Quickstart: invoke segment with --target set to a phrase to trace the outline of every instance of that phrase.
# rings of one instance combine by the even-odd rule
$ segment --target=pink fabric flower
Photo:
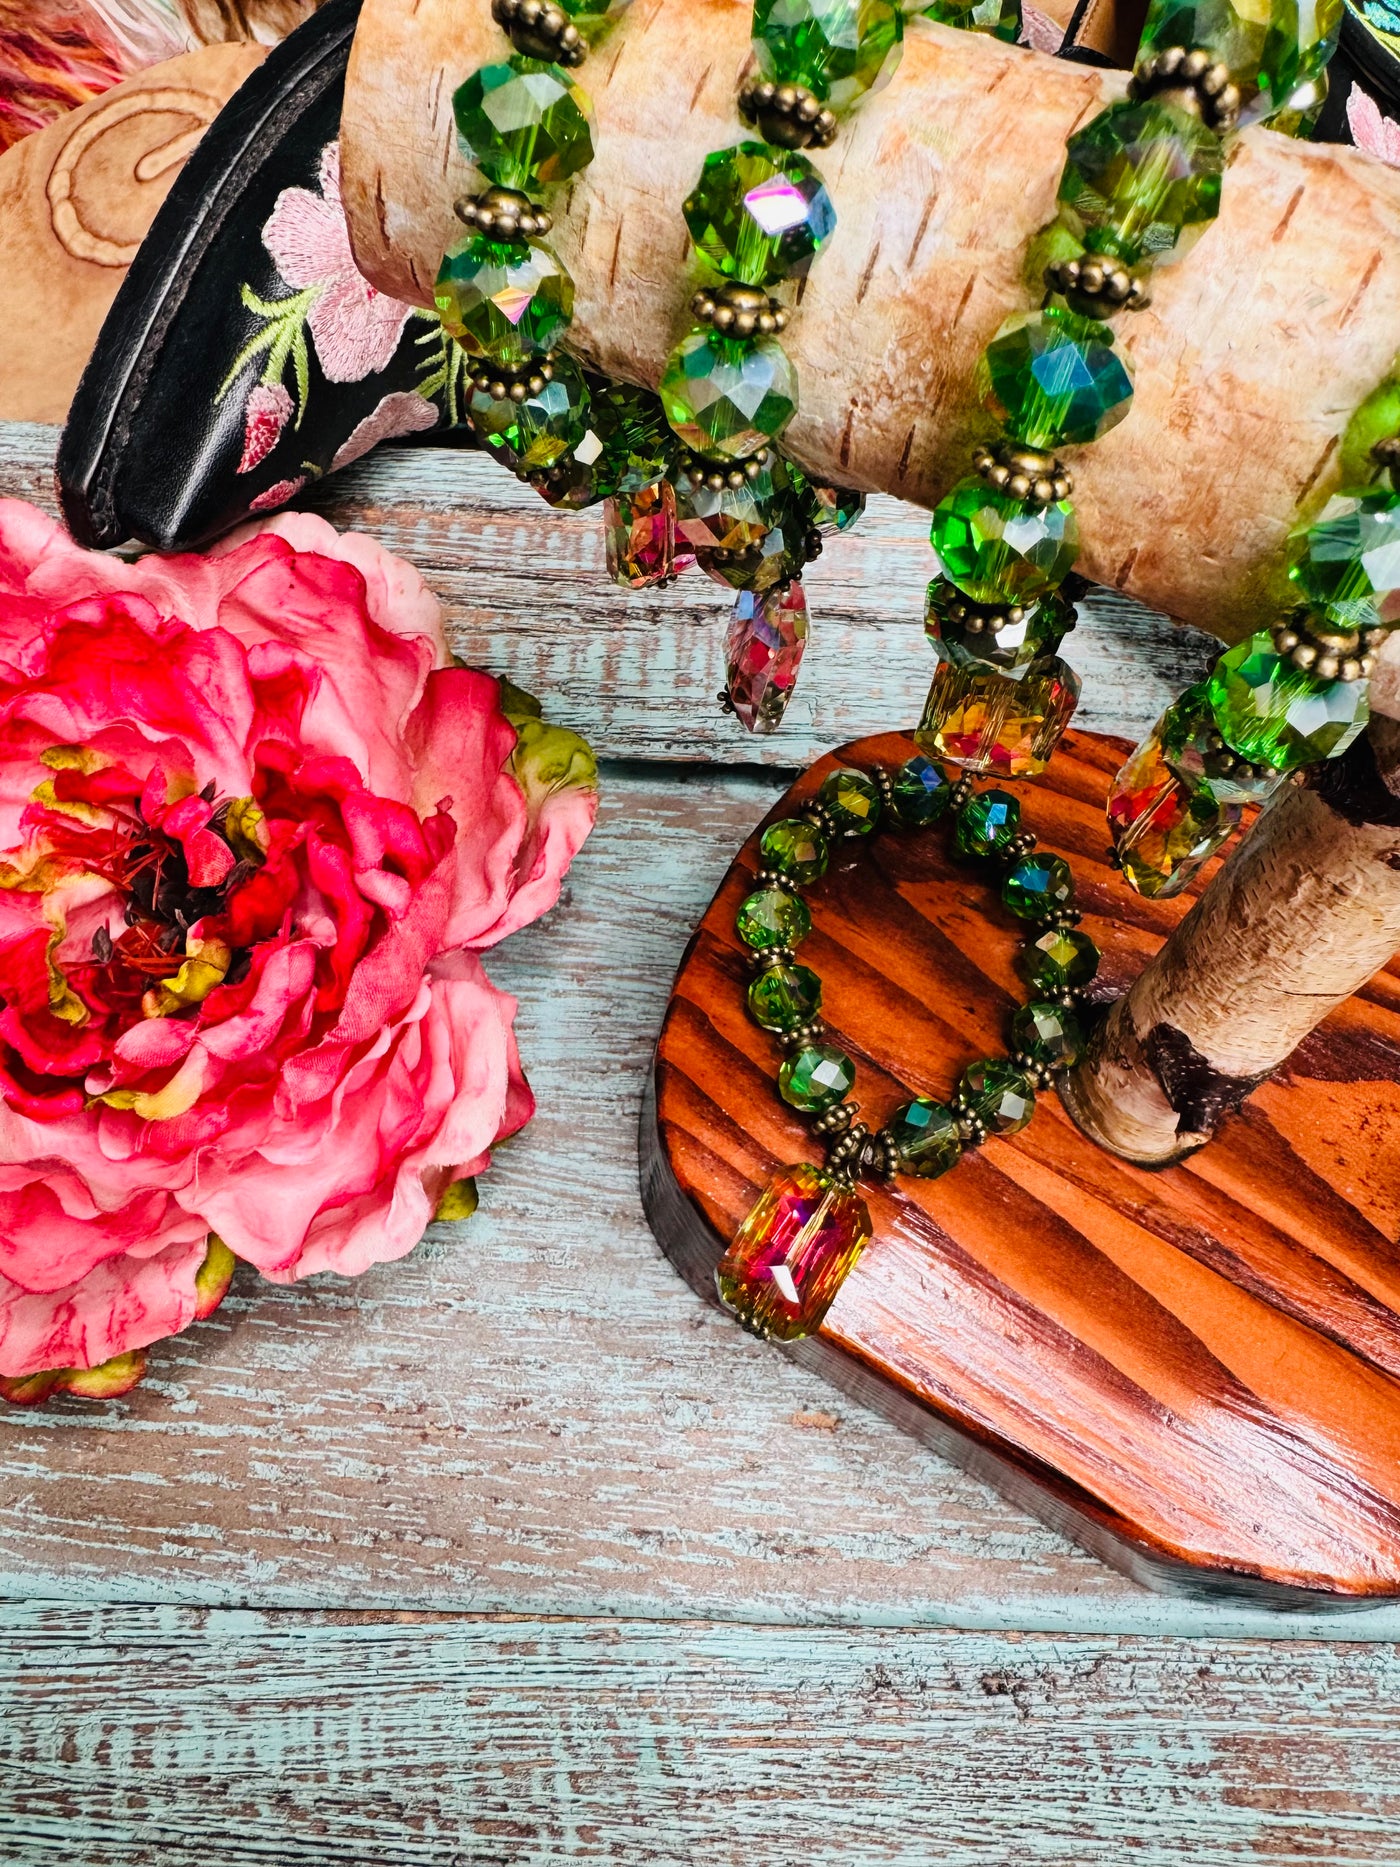
[[[296,496],[307,485],[307,475],[302,475],[275,482],[249,501],[249,510],[260,513],[276,511]]]
[[[293,412],[293,404],[289,393],[282,384],[260,384],[253,388],[245,405],[245,435],[243,451],[236,472],[240,475],[253,471],[272,452]]]
[[[1354,86],[1347,100],[1347,118],[1356,146],[1393,166],[1400,166],[1400,124],[1383,115],[1374,99],[1358,86]]]
[[[0,501],[0,1378],[95,1366],[183,1328],[196,1314],[211,1234],[277,1282],[328,1270],[351,1274],[411,1250],[449,1184],[486,1166],[491,1147],[533,1112],[511,1031],[515,1003],[489,983],[479,952],[549,908],[594,816],[590,762],[580,741],[503,715],[497,681],[450,665],[437,603],[413,571],[372,542],[302,513],[245,528],[208,556],[124,562],[79,550],[58,525],[21,502]]]
[[[426,431],[437,426],[440,413],[433,403],[415,392],[394,392],[383,397],[375,409],[359,423],[332,459],[330,471],[335,472],[364,456],[384,441]]]
[[[360,275],[355,266],[342,204],[338,142],[324,148],[320,165],[321,195],[300,187],[283,190],[263,230],[263,242],[285,282],[294,289],[321,288],[306,317],[327,380],[353,383],[389,366],[413,307],[382,295]]]

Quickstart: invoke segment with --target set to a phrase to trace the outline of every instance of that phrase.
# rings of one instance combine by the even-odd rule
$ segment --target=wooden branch
[[[1277,575],[1282,543],[1300,501],[1329,491],[1340,429],[1400,350],[1400,174],[1354,149],[1303,144],[1251,129],[1233,149],[1220,219],[1178,264],[1158,268],[1152,308],[1118,323],[1137,372],[1136,404],[1125,423],[1074,459],[1086,574],[1232,639],[1254,626]],[[976,356],[1004,318],[1036,299],[1023,274],[1029,240],[1052,215],[1066,135],[1123,87],[1123,77],[917,21],[910,22],[900,68],[817,158],[838,210],[838,231],[812,271],[785,342],[801,373],[802,411],[789,433],[794,452],[823,474],[928,504],[967,467],[970,443],[987,430],[972,397]],[[578,287],[573,343],[597,367],[654,385],[698,277],[680,209],[707,152],[742,133],[733,100],[750,52],[748,0],[636,0],[580,74],[596,106],[597,158],[567,190],[554,240]],[[475,179],[456,151],[450,100],[458,82],[508,49],[483,0],[366,0],[351,62],[342,132],[345,194],[358,261],[381,289],[427,304],[442,250],[461,233],[451,204]]]

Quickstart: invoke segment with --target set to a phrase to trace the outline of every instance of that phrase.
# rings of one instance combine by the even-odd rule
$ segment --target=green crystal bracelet
[[[812,1130],[827,1146],[824,1167],[800,1163],[779,1170],[741,1225],[715,1274],[720,1297],[746,1327],[758,1334],[789,1341],[814,1332],[872,1234],[869,1212],[856,1187],[860,1178],[938,1177],[988,1137],[1014,1135],[1032,1119],[1036,1093],[1081,1056],[1084,1041],[1075,1011],[1098,969],[1099,951],[1079,928],[1072,875],[1063,857],[1037,851],[1034,835],[1022,830],[1017,797],[996,788],[976,792],[969,777],[951,780],[943,767],[920,753],[895,770],[839,769],[826,776],[812,805],[769,826],[760,840],[761,869],[736,914],[736,931],[751,955],[754,975],[747,989],[747,1011],[783,1048],[777,1090],[788,1106],[812,1118]],[[958,854],[999,868],[1001,901],[1029,930],[1020,963],[1034,995],[1011,1016],[1009,1056],[972,1061],[948,1104],[916,1094],[872,1133],[849,1098],[857,1077],[854,1062],[821,1024],[822,988],[818,974],[797,960],[796,949],[812,930],[811,911],[801,892],[824,876],[835,839],[868,837],[886,820],[912,832],[948,818]]]

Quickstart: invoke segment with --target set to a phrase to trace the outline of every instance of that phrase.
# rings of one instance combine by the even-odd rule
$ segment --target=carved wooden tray
[[[876,1233],[816,1336],[786,1350],[950,1454],[1139,1579],[1159,1588],[1241,1593],[1279,1605],[1356,1604],[1400,1591],[1400,970],[1391,967],[1324,1023],[1203,1152],[1156,1173],[1120,1163],[1079,1133],[1051,1092],[1021,1135],[990,1142],[941,1179],[867,1191]],[[824,979],[824,1016],[859,1065],[858,1095],[873,1126],[911,1089],[946,1098],[967,1061],[1003,1049],[1006,1017],[1025,992],[1013,967],[1019,936],[983,871],[954,860],[944,829],[841,845],[825,880],[809,892],[815,927],[801,954]],[[643,1199],[661,1245],[696,1289],[713,1297],[713,1271],[727,1241],[776,1166],[817,1156],[799,1119],[776,1096],[777,1047],[743,1009],[747,965],[732,922],[756,868],[757,831],[738,856],[685,953],[662,1030],[642,1128]],[[1128,892],[1108,863],[1103,798],[1126,747],[1118,740],[1071,733],[1042,781],[1023,791],[1026,826],[1073,864],[1086,929],[1103,950],[1099,998],[1119,995],[1190,903],[1145,901]],[[891,734],[842,747],[806,772],[771,816],[787,815],[836,763],[900,762],[914,747]]]

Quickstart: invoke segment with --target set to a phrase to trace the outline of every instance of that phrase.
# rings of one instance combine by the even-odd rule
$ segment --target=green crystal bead
[[[773,526],[780,525],[795,505],[787,463],[772,449],[766,459],[754,464],[756,471],[745,471],[740,485],[724,484],[717,488],[709,483],[704,463],[680,468],[674,477],[678,533],[694,551],[707,550],[741,556],[760,543]]]
[[[956,847],[963,855],[976,858],[990,858],[1001,853],[1017,833],[1020,817],[1019,801],[1007,792],[989,788],[973,796],[959,813],[955,833]]]
[[[804,507],[812,523],[821,531],[843,532],[853,528],[865,511],[866,501],[864,494],[833,486],[806,483],[805,475],[801,489]]]
[[[934,511],[930,537],[945,575],[967,596],[980,603],[1031,604],[1060,584],[1073,566],[1080,542],[1072,505],[1065,500],[1043,507],[1026,505],[974,475],[958,483]]]
[[[1307,599],[1340,631],[1353,631],[1400,619],[1400,492],[1383,488],[1332,498],[1315,522],[1292,533],[1289,577]]]
[[[785,498],[773,513],[758,539],[741,549],[708,547],[698,543],[694,546],[697,563],[713,580],[731,589],[762,595],[795,582],[808,560],[808,529],[794,501]]]
[[[1052,928],[1027,945],[1021,955],[1022,968],[1033,989],[1048,996],[1057,996],[1086,987],[1096,975],[1100,961],[1100,951],[1090,937],[1078,929]]]
[[[660,396],[668,421],[681,440],[696,453],[721,460],[744,460],[765,448],[786,427],[797,411],[797,375],[779,343],[769,337],[750,342],[727,338],[706,327],[696,327],[673,350],[661,377]]]
[[[1216,727],[1229,747],[1248,761],[1286,772],[1344,753],[1370,719],[1366,682],[1325,681],[1299,669],[1275,651],[1270,633],[1261,631],[1222,654],[1209,678],[1208,694]]]
[[[747,1001],[750,1012],[756,1023],[770,1031],[785,1032],[809,1023],[819,1012],[822,1000],[821,984],[817,974],[805,966],[780,964],[769,968],[757,976],[748,987]]]
[[[781,1064],[778,1079],[779,1093],[789,1105],[805,1113],[821,1113],[843,1099],[853,1086],[856,1078],[855,1066],[849,1056],[837,1048],[824,1045],[806,1046]]]
[[[1129,365],[1116,349],[1110,327],[1063,307],[1053,306],[1038,311],[1018,314],[1006,322],[984,352],[979,366],[978,385],[982,403],[1003,425],[1010,437],[1029,447],[1048,450],[1097,440],[1128,414],[1134,388]]]
[[[964,1070],[959,1087],[959,1094],[973,1116],[983,1124],[989,1134],[1004,1136],[1018,1132],[1026,1126],[1034,1113],[1035,1103],[1034,1091],[1022,1072],[1009,1062],[1001,1059],[981,1059]]]
[[[962,592],[947,577],[936,577],[928,584],[925,603],[925,631],[936,652],[955,661],[978,661],[1008,673],[1021,673],[1037,659],[1054,654],[1064,635],[1076,626],[1076,606],[1058,589],[1049,591],[1038,601],[1004,611],[1004,625],[994,631],[983,626],[983,614],[971,606]]]
[[[837,225],[834,207],[820,175],[804,155],[756,141],[747,141],[708,155],[697,185],[682,208],[696,251],[727,278],[763,288],[804,274]]]
[[[903,33],[903,9],[895,0],[753,0],[753,32],[756,60],[762,76],[776,83],[803,85],[839,113],[889,78],[896,66]]]
[[[621,493],[639,493],[670,475],[678,448],[659,398],[644,389],[594,378],[591,383],[591,422],[600,443],[593,465],[596,486],[603,497]]]
[[[759,845],[761,858],[765,867],[779,873],[796,886],[809,885],[825,874],[829,857],[827,840],[821,831],[805,820],[795,818],[778,820],[764,832]]]
[[[590,100],[562,67],[517,55],[504,63],[481,67],[454,92],[454,111],[462,152],[495,184],[528,192],[561,181],[583,169],[593,158]]]
[[[1014,677],[989,663],[956,652],[941,654],[914,739],[926,753],[972,771],[1017,779],[1043,772],[1077,705],[1081,684],[1073,669],[1058,656],[1042,656]]]
[[[1287,104],[1296,91],[1323,72],[1337,42],[1343,0],[1151,0],[1139,48],[1140,61],[1170,46],[1201,47],[1227,66],[1245,101],[1241,122],[1265,120]]]
[[[1011,1043],[1015,1051],[1032,1062],[1053,1068],[1071,1067],[1080,1060],[1084,1050],[1084,1039],[1080,1023],[1073,1013],[1058,1005],[1033,1001],[1017,1009],[1011,1020]]]
[[[1231,750],[1216,728],[1206,681],[1187,688],[1159,719],[1154,730],[1167,766],[1190,785],[1207,782],[1214,797],[1223,804],[1261,804],[1278,786],[1281,774],[1267,766],[1254,765]]]
[[[940,765],[922,755],[916,755],[904,763],[895,774],[892,785],[891,807],[898,822],[906,828],[918,829],[930,826],[944,815],[948,807],[952,786],[946,773]]]
[[[893,1140],[901,1169],[915,1177],[937,1178],[958,1163],[962,1150],[957,1119],[948,1107],[927,1097],[918,1097],[897,1110],[886,1124],[886,1131]]]
[[[1007,43],[1016,43],[1020,37],[1022,22],[1021,0],[971,0],[971,4],[958,4],[958,0],[935,0],[934,4],[921,8],[922,16],[951,27],[983,33]]]
[[[631,0],[558,0],[558,4],[578,28],[582,36],[589,41],[596,39],[608,24],[625,10]]]
[[[736,914],[736,928],[742,940],[753,949],[762,950],[775,946],[795,947],[811,930],[811,913],[800,897],[786,890],[770,887],[755,891],[745,898]]]
[[[486,391],[474,390],[468,406],[472,425],[487,447],[521,476],[553,467],[582,439],[588,425],[589,395],[580,372],[569,358],[561,354],[554,359],[552,378],[518,402],[507,396],[495,400]]]
[[[864,771],[848,768],[841,768],[829,774],[818,789],[818,801],[825,808],[838,832],[848,836],[866,836],[875,829],[880,817],[880,797],[878,787]]]
[[[1128,265],[1166,252],[1213,220],[1218,212],[1223,164],[1222,141],[1198,119],[1160,96],[1139,102],[1125,101],[1109,105],[1069,139],[1059,192],[1062,214],[1088,250],[1111,254]]]
[[[477,234],[445,257],[435,285],[435,303],[446,331],[473,356],[513,367],[543,356],[560,342],[571,321],[574,297],[573,280],[550,249],[533,242],[497,242]]]
[[[1058,856],[1034,852],[1013,862],[1002,881],[1002,898],[1005,905],[1018,918],[1031,921],[1044,920],[1072,903],[1074,898],[1074,882],[1068,863]]]
[[[1165,898],[1179,893],[1240,824],[1240,807],[1221,803],[1208,782],[1181,776],[1166,762],[1158,734],[1154,731],[1136,747],[1110,786],[1107,814],[1116,856],[1123,877],[1135,891],[1147,898]]]

